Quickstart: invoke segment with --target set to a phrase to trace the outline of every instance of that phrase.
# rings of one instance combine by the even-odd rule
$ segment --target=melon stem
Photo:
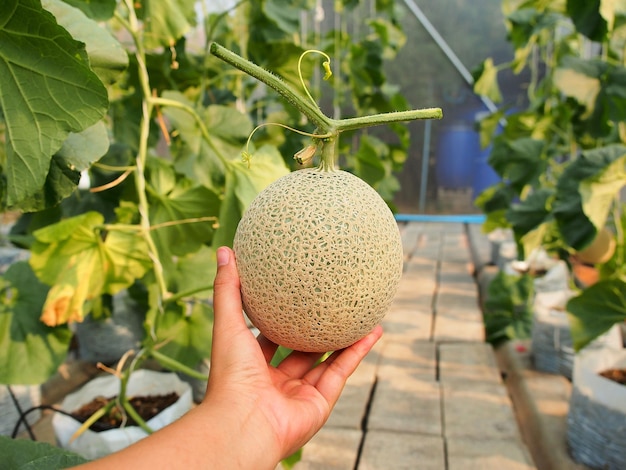
[[[336,137],[332,137],[324,140],[322,144],[321,155],[321,159],[320,163],[319,168],[322,171],[330,172],[335,170],[335,160],[338,153],[338,149],[339,139]]]
[[[213,42],[210,47],[210,53],[263,83],[275,90],[310,120],[317,128],[321,134],[331,134],[336,137],[341,131],[352,130],[396,122],[402,122],[425,119],[441,119],[443,115],[441,108],[431,108],[378,114],[338,120],[330,118],[323,114],[317,105],[296,91],[275,75],[218,44]],[[327,146],[323,147],[333,147],[336,145]]]

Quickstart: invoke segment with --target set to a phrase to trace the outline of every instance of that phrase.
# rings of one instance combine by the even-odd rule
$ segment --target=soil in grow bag
[[[626,369],[606,369],[598,374],[608,379],[623,385],[626,385]]]
[[[130,398],[129,401],[132,406],[143,419],[147,421],[165,409],[173,404],[179,399],[179,394],[173,392],[164,395],[146,396],[138,396]],[[136,426],[137,424],[125,411],[120,409],[119,405],[115,405],[108,414],[104,415],[91,426],[90,430],[97,432],[118,428],[123,425],[128,426]],[[88,419],[96,412],[116,397],[109,398],[101,397],[97,397],[70,414],[78,421],[83,423]]]

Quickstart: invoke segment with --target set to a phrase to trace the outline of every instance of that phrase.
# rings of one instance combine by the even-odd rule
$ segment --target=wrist
[[[193,410],[202,426],[207,439],[211,442],[210,448],[214,450],[215,454],[211,460],[211,468],[256,469],[264,469],[273,470],[283,457],[280,446],[273,429],[260,407],[251,402],[243,406],[239,403],[234,403],[235,400],[217,400],[213,398],[203,402]]]

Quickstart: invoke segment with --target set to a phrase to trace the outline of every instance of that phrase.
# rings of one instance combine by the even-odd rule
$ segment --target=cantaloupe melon
[[[245,312],[262,334],[275,343],[296,350],[310,352],[325,352],[345,348],[365,336],[380,322],[388,310],[396,291],[401,276],[403,261],[402,247],[397,223],[387,205],[374,189],[353,174],[338,170],[304,169],[286,175],[264,189],[251,204],[239,223],[233,245],[240,277],[242,297]]]

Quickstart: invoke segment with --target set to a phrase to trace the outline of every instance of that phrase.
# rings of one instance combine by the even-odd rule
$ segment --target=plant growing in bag
[[[540,246],[557,258],[565,260],[576,275],[580,265],[586,271],[593,270],[596,283],[592,286],[580,285],[576,296],[570,300],[567,309],[572,315],[572,332],[576,349],[580,348],[624,318],[626,311],[623,300],[626,289],[624,210],[620,195],[626,184],[626,65],[623,10],[603,8],[599,3],[573,2],[525,2],[512,9],[506,19],[516,56],[512,62],[498,65],[488,58],[476,73],[475,92],[499,100],[499,74],[506,69],[516,73],[529,70],[531,79],[528,89],[528,107],[510,112],[506,106],[481,121],[481,139],[484,145],[493,144],[488,161],[502,178],[501,182],[485,190],[477,202],[488,217],[484,228],[489,231],[499,227],[512,228],[522,258]],[[502,125],[502,133],[495,132]]]

